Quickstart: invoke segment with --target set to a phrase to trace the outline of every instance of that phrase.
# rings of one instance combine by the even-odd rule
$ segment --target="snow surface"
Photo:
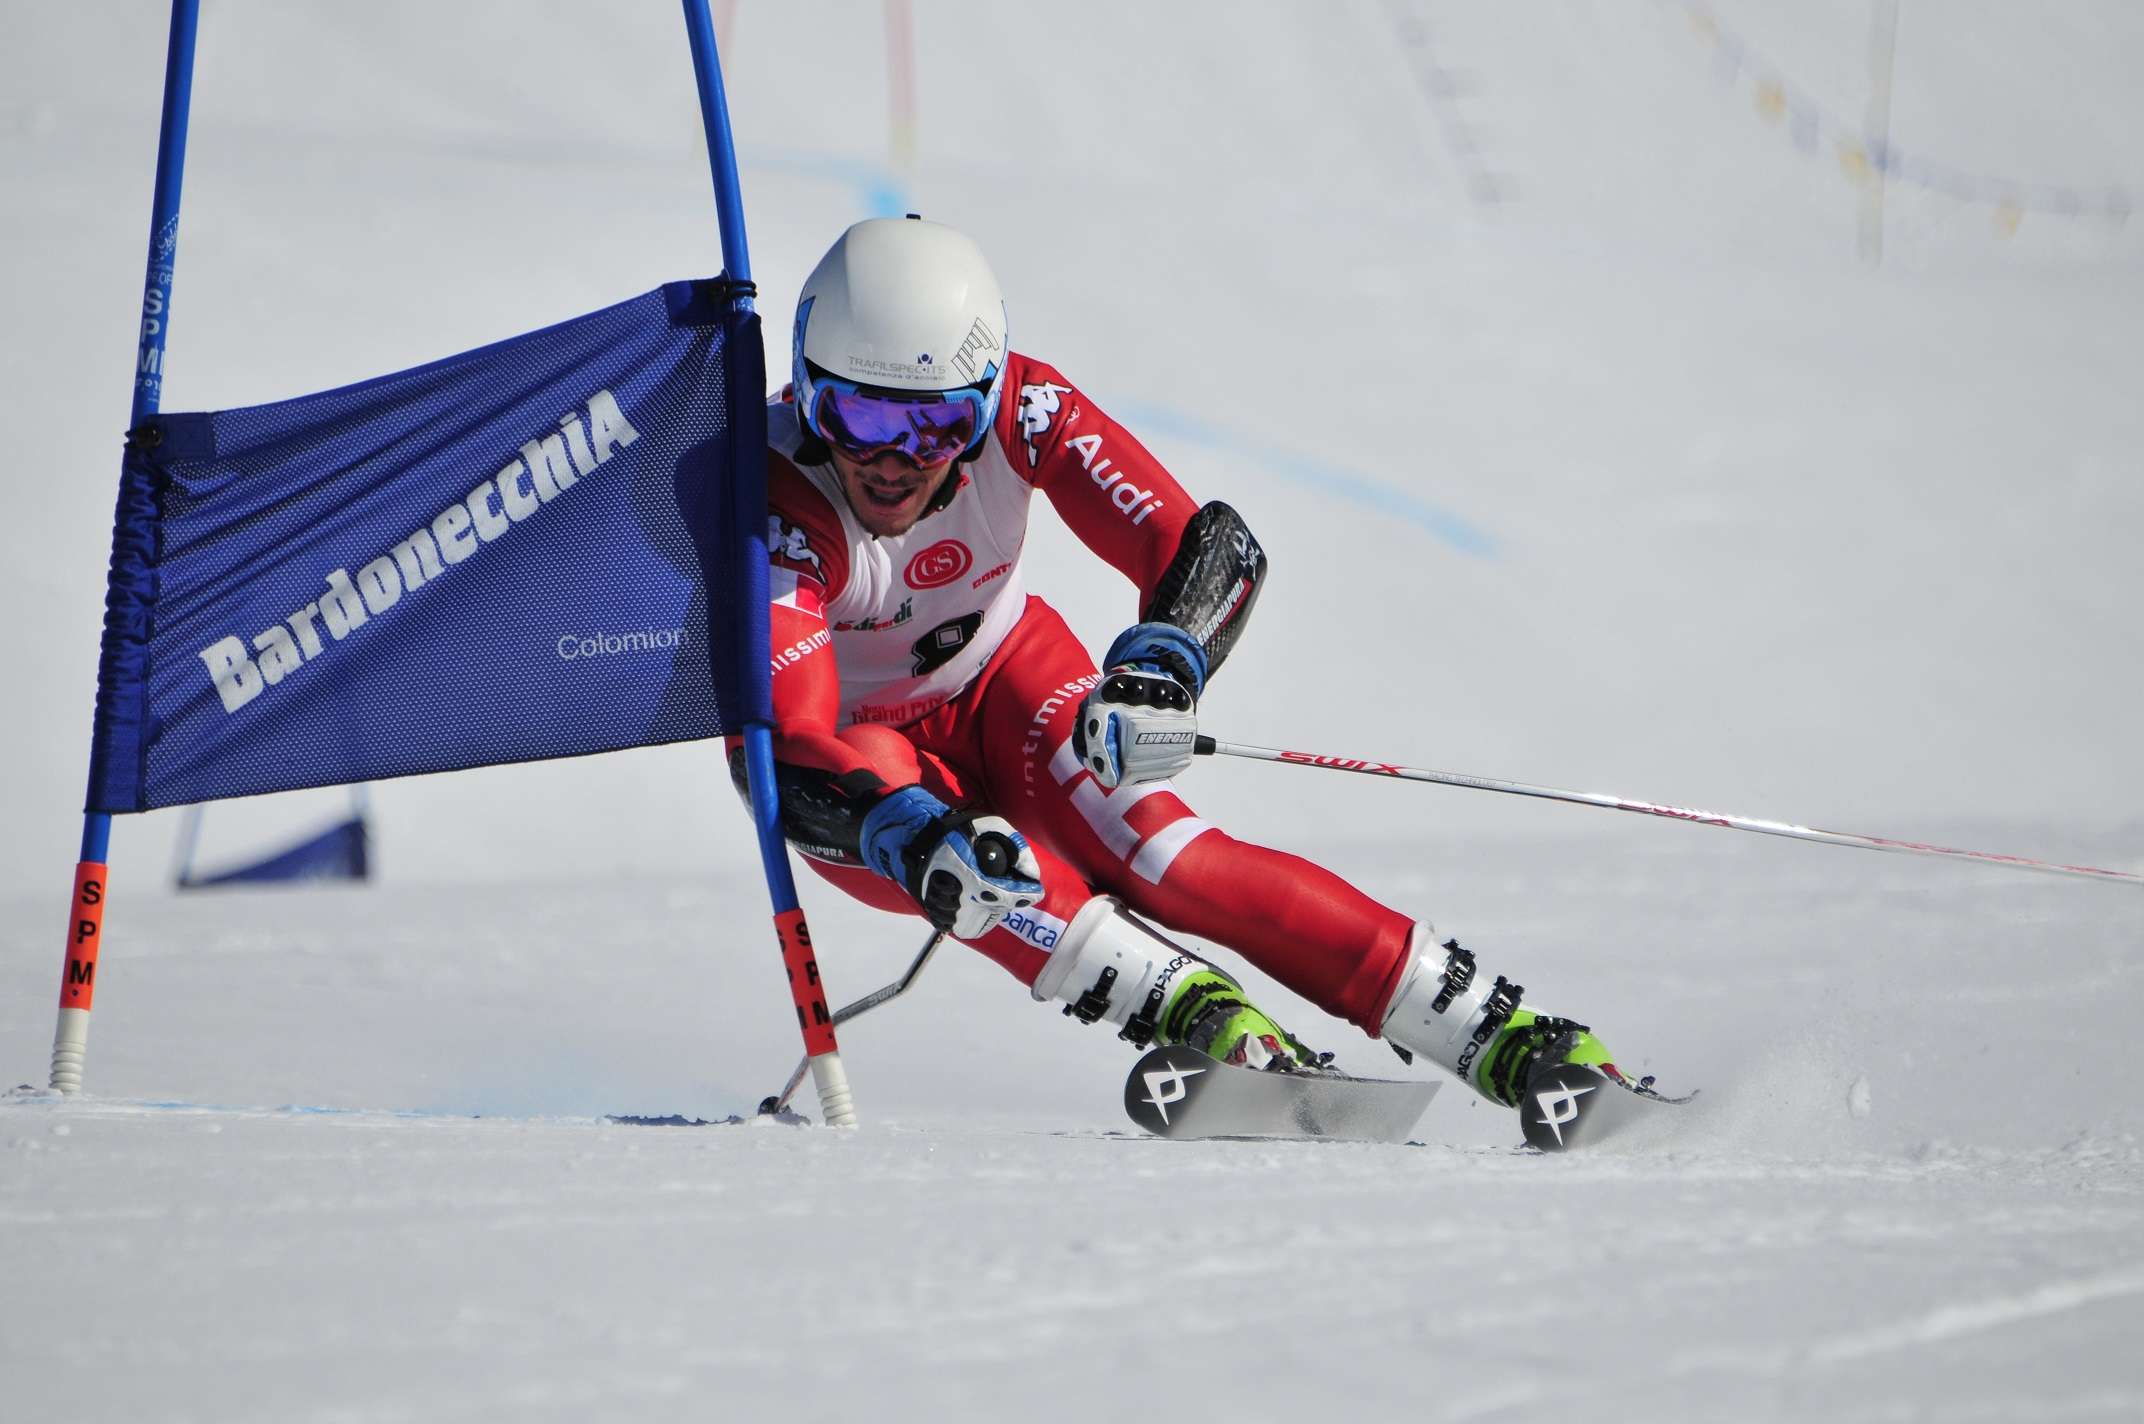
[[[2144,1418],[2144,1113],[2133,1085],[2144,897],[2129,889],[1791,843],[1476,794],[1248,765],[1199,765],[1184,791],[1210,819],[1321,859],[1437,924],[1699,1102],[1583,1157],[1527,1155],[1506,1117],[1447,1089],[1407,1147],[1154,1142],[1122,1135],[1123,1045],[1039,1008],[978,957],[945,953],[911,996],[844,1035],[864,1128],[607,1126],[601,1114],[747,1114],[797,1054],[747,827],[710,752],[686,747],[380,786],[378,887],[176,897],[157,889],[177,813],[121,823],[85,1097],[0,1099],[0,1418],[205,1420],[1236,1416],[1680,1419]],[[1276,561],[1255,629],[1201,711],[1217,734],[1989,849],[2144,870],[2136,707],[2144,673],[2138,225],[2054,210],[2056,187],[2137,195],[2144,12],[2123,3],[1902,5],[1891,132],[1898,149],[2030,200],[1890,188],[1880,266],[1858,254],[1863,194],[1834,147],[1801,145],[1782,91],[1857,132],[1869,103],[1866,4],[1630,3],[919,6],[917,161],[889,160],[882,7],[721,6],[756,267],[778,356],[796,283],[845,221],[912,206],[977,234],[1012,292],[1014,333],[1134,424],[1194,491],[1244,508]],[[522,331],[719,264],[681,27],[670,5],[266,5],[206,6],[165,405],[203,409],[302,394]],[[153,154],[163,7],[13,5],[0,80],[0,375],[10,434],[0,584],[8,766],[0,840],[0,1073],[43,1083]],[[895,977],[921,931],[804,887],[837,1000]],[[1099,643],[1132,609],[1043,513],[1034,582]],[[340,805],[332,794],[213,808],[203,860],[227,862]],[[1406,1072],[1377,1046],[1261,984],[1296,1027],[1361,1071]]]

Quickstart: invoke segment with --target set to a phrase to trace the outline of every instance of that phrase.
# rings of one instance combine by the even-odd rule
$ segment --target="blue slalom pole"
[[[741,194],[736,169],[734,147],[712,23],[705,0],[682,0],[692,51],[712,179],[714,185],[725,272],[733,283],[750,284],[751,278]]]
[[[173,281],[198,17],[198,0],[173,0],[144,288],[143,313],[134,377],[129,430],[135,430],[158,412]],[[86,811],[67,935],[67,948],[49,1085],[63,1094],[80,1091],[107,887],[111,816],[106,812]]]
[[[798,899],[781,823],[772,747],[764,453],[764,434],[744,448],[730,470],[732,524],[740,561],[739,622],[744,662],[740,686],[746,710],[743,738],[752,814],[785,966],[825,1122],[831,1126],[853,1125],[856,1118],[807,924]],[[754,297],[733,141],[707,0],[682,0],[693,59],[733,312],[750,314]],[[748,434],[763,431],[763,390],[733,391],[732,426]]]

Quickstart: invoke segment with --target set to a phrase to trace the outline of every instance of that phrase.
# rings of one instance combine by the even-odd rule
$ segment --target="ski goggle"
[[[840,378],[821,374],[816,381],[807,420],[808,427],[830,445],[861,464],[891,451],[920,466],[941,464],[956,457],[974,443],[985,420],[986,393],[973,387],[922,394],[912,399],[865,388]]]

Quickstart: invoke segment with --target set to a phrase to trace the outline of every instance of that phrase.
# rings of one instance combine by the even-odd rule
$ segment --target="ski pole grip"
[[[975,837],[973,848],[978,868],[983,875],[995,878],[1004,876],[1012,870],[1017,860],[1017,853],[1013,843],[1008,837],[996,832],[985,832]]]

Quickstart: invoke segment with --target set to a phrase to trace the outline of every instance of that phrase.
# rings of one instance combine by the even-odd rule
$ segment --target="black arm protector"
[[[887,788],[885,781],[870,771],[860,769],[840,774],[778,762],[774,763],[784,837],[800,852],[830,863],[866,867],[861,848],[861,829],[865,818]],[[749,797],[747,766],[742,746],[730,753],[730,770],[739,795]]]
[[[1267,558],[1238,512],[1223,502],[1210,502],[1201,507],[1187,524],[1175,558],[1164,573],[1142,616],[1142,621],[1167,623],[1184,630],[1200,643],[1206,656],[1209,681],[1234,645],[1249,616],[1266,576]]]

